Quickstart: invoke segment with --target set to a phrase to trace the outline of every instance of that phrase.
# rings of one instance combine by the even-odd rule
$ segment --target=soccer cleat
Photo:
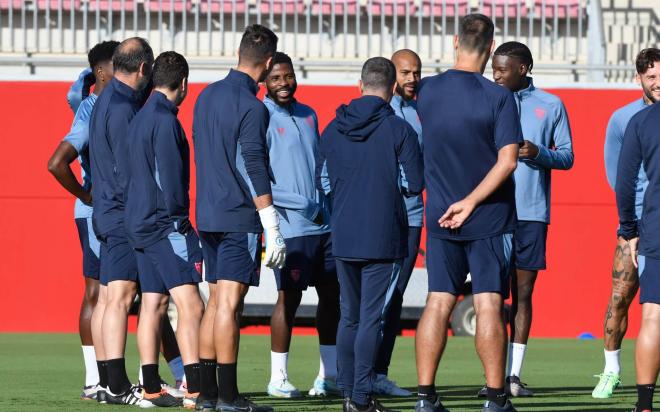
[[[592,393],[592,397],[598,399],[604,399],[611,398],[615,389],[619,387],[621,383],[619,374],[609,372],[607,373],[603,373],[599,375],[594,375],[594,377],[598,377],[599,381]]]
[[[176,398],[183,399],[185,395],[185,391],[172,386],[165,382],[165,381],[161,380],[161,388],[167,392],[167,393]]]
[[[307,392],[311,396],[340,396],[341,392],[337,386],[335,379],[331,378],[324,378],[317,376],[314,382],[313,387]]]
[[[139,403],[140,408],[166,407],[177,407],[182,406],[182,400],[173,396],[164,389],[160,389],[162,390],[158,393],[150,394],[143,391],[142,395],[142,399]]]
[[[525,384],[521,382],[518,376],[511,376],[506,378],[505,389],[508,395],[515,397],[530,397],[534,395],[533,391],[527,388]]]
[[[97,400],[97,396],[99,391],[103,390],[103,389],[100,385],[96,384],[97,385],[92,385],[83,387],[83,390],[80,396],[82,400]]]
[[[350,397],[345,397],[342,402],[342,411],[345,412],[349,412],[350,406],[351,404]]]
[[[504,406],[500,406],[495,403],[490,401],[486,401],[482,409],[482,412],[517,412],[509,400],[507,400]]]
[[[196,407],[197,400],[199,396],[199,392],[194,393],[190,393],[186,391],[183,400],[182,404],[184,408],[192,410],[194,410]]]
[[[487,390],[486,385],[479,390],[477,395],[479,398],[483,398],[487,397]]]
[[[215,412],[216,410],[217,400],[215,399],[204,399],[203,397],[199,396],[196,398],[195,409],[196,411],[205,412]]]
[[[216,412],[273,412],[272,408],[268,406],[257,405],[252,402],[248,399],[242,396],[240,396],[231,402],[226,402],[218,400],[216,408]]]
[[[373,391],[375,394],[391,396],[404,397],[410,396],[413,394],[411,392],[398,386],[395,382],[389,379],[386,375],[378,374],[373,384]]]
[[[104,387],[100,387],[97,393],[97,395],[96,399],[99,404],[106,404],[107,402],[107,391],[108,389]]]
[[[416,402],[415,408],[415,412],[450,412],[442,404],[439,399],[439,397],[437,397],[435,402],[431,403],[430,401],[421,399]]]
[[[115,394],[111,392],[109,388],[106,391],[106,396],[107,404],[128,405],[136,405],[141,401],[142,397],[142,392],[139,386],[133,384],[128,390],[123,393],[119,394]]]
[[[388,408],[384,406],[376,399],[372,398],[369,404],[369,406],[366,410],[362,410],[358,409],[355,403],[351,401],[348,404],[347,412],[398,412]]]
[[[293,385],[290,382],[287,378],[272,382],[270,382],[267,387],[267,392],[269,396],[281,398],[298,398],[302,396],[299,390]]]

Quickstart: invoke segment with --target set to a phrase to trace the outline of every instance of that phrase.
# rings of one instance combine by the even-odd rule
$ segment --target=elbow
[[[502,162],[502,167],[506,173],[508,175],[509,175],[513,174],[516,169],[518,165],[518,163],[517,159],[510,159],[512,160],[507,159],[506,161]]]
[[[61,160],[55,157],[51,157],[48,162],[47,167],[48,170],[52,175],[56,175],[57,171],[59,170],[61,166]]]

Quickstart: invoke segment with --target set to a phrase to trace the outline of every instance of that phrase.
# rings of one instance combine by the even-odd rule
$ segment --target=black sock
[[[429,385],[418,385],[418,400],[425,400],[434,403],[437,399],[436,386],[433,384]]]
[[[123,394],[131,388],[131,384],[126,372],[125,363],[125,358],[119,358],[117,359],[111,359],[106,361],[107,365],[108,384],[111,392],[116,395]]]
[[[495,388],[487,387],[487,400],[496,404],[501,407],[505,405],[507,400],[507,396],[503,388]]]
[[[365,411],[369,409],[370,405],[368,402],[366,405],[359,404],[354,402],[355,405],[357,409],[361,411]]]
[[[158,364],[148,364],[141,366],[143,378],[143,387],[146,393],[153,394],[161,392],[160,377],[158,371]]]
[[[200,375],[200,395],[203,399],[214,400],[218,398],[218,388],[216,376],[217,362],[213,359],[200,359],[200,367],[199,371]]]
[[[108,387],[108,380],[107,361],[97,361],[97,366],[99,377],[99,386],[106,388]]]
[[[195,393],[200,392],[200,363],[191,363],[193,364],[184,365],[185,377],[186,377],[187,393]]]
[[[638,399],[637,406],[637,410],[641,411],[646,410],[652,410],[653,397],[655,386],[655,384],[645,384],[641,385],[637,384]]]
[[[238,397],[237,380],[237,363],[225,364],[218,363],[218,399],[225,402],[233,402]]]

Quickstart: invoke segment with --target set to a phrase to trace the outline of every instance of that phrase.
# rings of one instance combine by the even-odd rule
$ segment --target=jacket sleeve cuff
[[[630,221],[628,222],[620,222],[619,228],[617,232],[618,236],[619,236],[626,240],[629,240],[639,236],[637,224],[637,221]]]

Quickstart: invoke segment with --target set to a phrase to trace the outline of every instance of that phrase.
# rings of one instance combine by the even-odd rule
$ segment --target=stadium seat
[[[60,6],[59,0],[38,0],[34,1],[24,0],[0,0],[0,9],[4,10],[13,9],[21,9],[24,3],[26,10],[34,10],[35,4],[38,10],[46,10],[47,8],[51,10],[58,10]],[[81,0],[61,0],[62,2],[61,6],[63,10],[79,9],[81,4]]]
[[[415,0],[369,0],[367,7],[370,5],[372,15],[377,16],[383,14],[387,16],[392,16],[396,13],[397,16],[404,16],[407,14],[414,15],[417,9],[415,2]]]
[[[144,0],[144,4],[145,10],[152,12],[158,12],[160,9],[164,12],[170,12],[173,6],[174,12],[181,13],[184,9],[189,12],[191,9],[191,2],[187,0]]]
[[[25,1],[19,0],[0,0],[0,9],[4,10],[15,9],[21,9],[24,2]]]
[[[323,14],[324,15],[330,15],[333,10],[334,5],[334,13],[337,15],[345,15],[343,14],[353,15],[357,14],[358,3],[357,0],[313,0],[311,5],[312,9],[311,12],[315,15]]]
[[[231,14],[234,9],[236,13],[245,13],[247,7],[245,0],[199,0],[199,4],[200,12],[203,14],[210,12],[215,13]]]
[[[296,13],[302,14],[305,10],[305,4],[304,0],[261,0],[259,4],[259,9],[262,14],[266,14],[271,12],[271,10],[276,14],[280,14],[284,13],[292,15]]]
[[[528,9],[524,1],[520,1],[520,8],[518,8],[519,0],[484,0],[482,13],[490,17],[503,18],[507,16],[510,18],[514,18],[518,16],[518,12],[520,11],[520,16],[525,17],[528,13]],[[549,1],[553,0],[546,0]]]
[[[422,0],[422,13],[424,17],[433,16],[435,17],[444,15],[452,17],[456,15],[462,16],[468,13],[468,0],[445,0],[444,10],[442,0]]]
[[[541,18],[543,9],[545,9],[545,18],[555,18],[555,8],[557,5],[557,18],[577,18],[579,15],[579,10],[582,6],[580,0],[535,0],[534,4],[535,8],[534,9],[535,17]],[[582,9],[582,16],[586,16],[586,11]]]
[[[126,11],[133,11],[136,3],[134,0],[124,0],[123,2],[120,0],[87,0],[88,6],[88,11],[97,11],[95,10],[106,11],[110,10],[119,12],[122,8]]]

